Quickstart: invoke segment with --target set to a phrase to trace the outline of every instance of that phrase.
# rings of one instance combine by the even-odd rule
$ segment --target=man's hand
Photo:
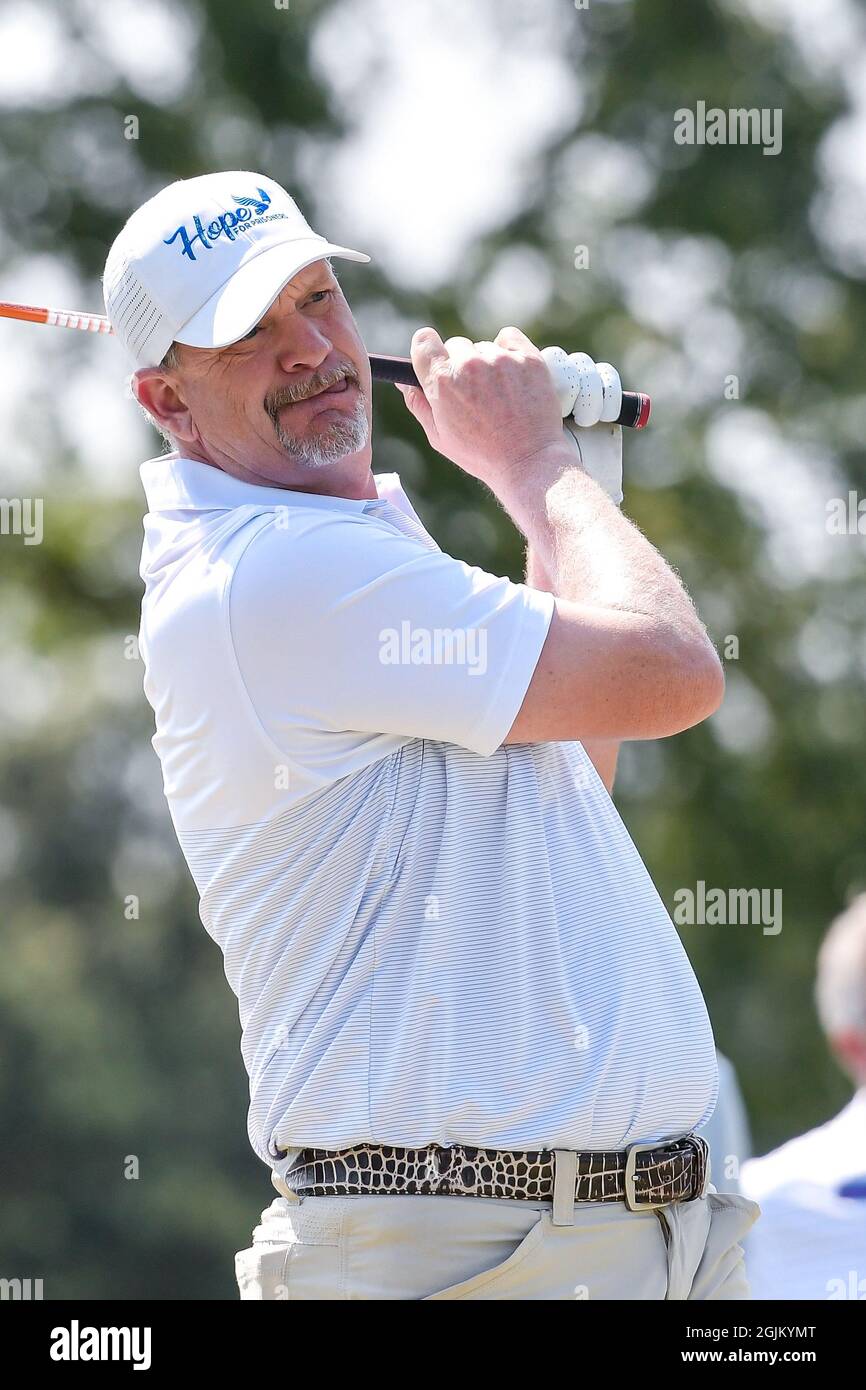
[[[545,359],[527,336],[514,326],[501,329],[494,342],[473,342],[463,337],[452,337],[444,343],[434,329],[427,327],[416,330],[411,342],[411,358],[421,387],[400,387],[409,410],[423,427],[430,445],[469,474],[488,484],[494,490],[505,477],[553,451],[567,458],[558,398]]]

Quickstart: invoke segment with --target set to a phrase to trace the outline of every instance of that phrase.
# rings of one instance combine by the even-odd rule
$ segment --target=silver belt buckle
[[[661,1146],[662,1141],[657,1140],[649,1143],[637,1143],[627,1146],[624,1179],[624,1199],[627,1209],[634,1212],[646,1210],[651,1210],[668,1205],[667,1202],[656,1203],[646,1202],[638,1202],[636,1190],[636,1161],[639,1153],[655,1150]]]
[[[687,1139],[693,1148],[701,1179],[701,1190],[697,1197],[702,1197],[706,1195],[709,1185],[708,1145],[702,1137],[692,1132],[687,1132],[670,1139],[627,1146],[624,1180],[624,1201],[630,1211],[654,1210],[670,1205],[670,1202],[638,1202],[636,1190],[636,1162],[638,1153],[649,1151]]]

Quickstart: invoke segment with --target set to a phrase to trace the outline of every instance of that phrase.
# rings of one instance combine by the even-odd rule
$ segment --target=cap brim
[[[220,348],[235,342],[253,328],[289,282],[302,270],[319,259],[336,256],[360,262],[369,262],[371,258],[364,253],[330,243],[320,238],[303,238],[271,247],[242,264],[234,273],[174,335],[175,340],[186,345],[204,348]]]

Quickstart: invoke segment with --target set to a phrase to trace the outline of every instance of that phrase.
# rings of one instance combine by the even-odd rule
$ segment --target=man
[[[707,1190],[704,1143],[688,1137],[714,1106],[717,1080],[709,1018],[683,948],[609,797],[619,739],[665,737],[698,722],[717,708],[724,686],[717,657],[677,577],[582,466],[620,446],[620,427],[578,431],[580,452],[564,433],[558,401],[542,355],[516,327],[480,344],[419,329],[411,343],[421,387],[403,390],[433,449],[488,486],[528,540],[530,584],[514,584],[442,553],[392,474],[372,474],[370,361],[328,258],[369,258],[316,236],[284,189],[259,174],[230,171],[172,184],[135,213],[112,247],[104,274],[107,311],[135,360],[134,392],[173,450],[141,467],[146,496],[141,645],[170,813],[240,1008],[243,1054],[250,1078],[249,1138],[280,1192],[235,1263],[242,1298],[747,1298],[739,1241],[757,1208]]]
[[[854,1096],[836,1117],[742,1167],[741,1190],[760,1203],[764,1218],[748,1241],[749,1268],[755,1297],[771,1299],[866,1299],[866,894],[860,894],[830,926],[818,956],[816,995],[819,1016],[831,1051],[856,1088]]]

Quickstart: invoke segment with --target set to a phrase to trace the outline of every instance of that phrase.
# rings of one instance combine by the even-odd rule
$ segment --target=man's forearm
[[[706,643],[706,632],[678,576],[659,553],[576,462],[573,448],[551,451],[522,473],[511,473],[497,489],[496,497],[526,538],[534,563],[541,566],[549,581],[549,588],[558,598],[635,615],[673,638]]]
[[[620,746],[620,740],[584,740],[582,746],[608,791],[612,795]],[[552,582],[533,545],[529,543],[526,550],[525,582],[533,588],[547,592],[554,592]]]
[[[556,601],[543,676],[534,686],[547,692],[546,706],[527,697],[511,732],[512,741],[542,736],[545,729],[576,730],[556,734],[584,741],[663,737],[693,726],[719,707],[725,681],[716,653],[678,576],[651,544],[586,473],[573,450],[553,446],[496,480],[495,495],[528,541],[532,565],[541,567]]]

